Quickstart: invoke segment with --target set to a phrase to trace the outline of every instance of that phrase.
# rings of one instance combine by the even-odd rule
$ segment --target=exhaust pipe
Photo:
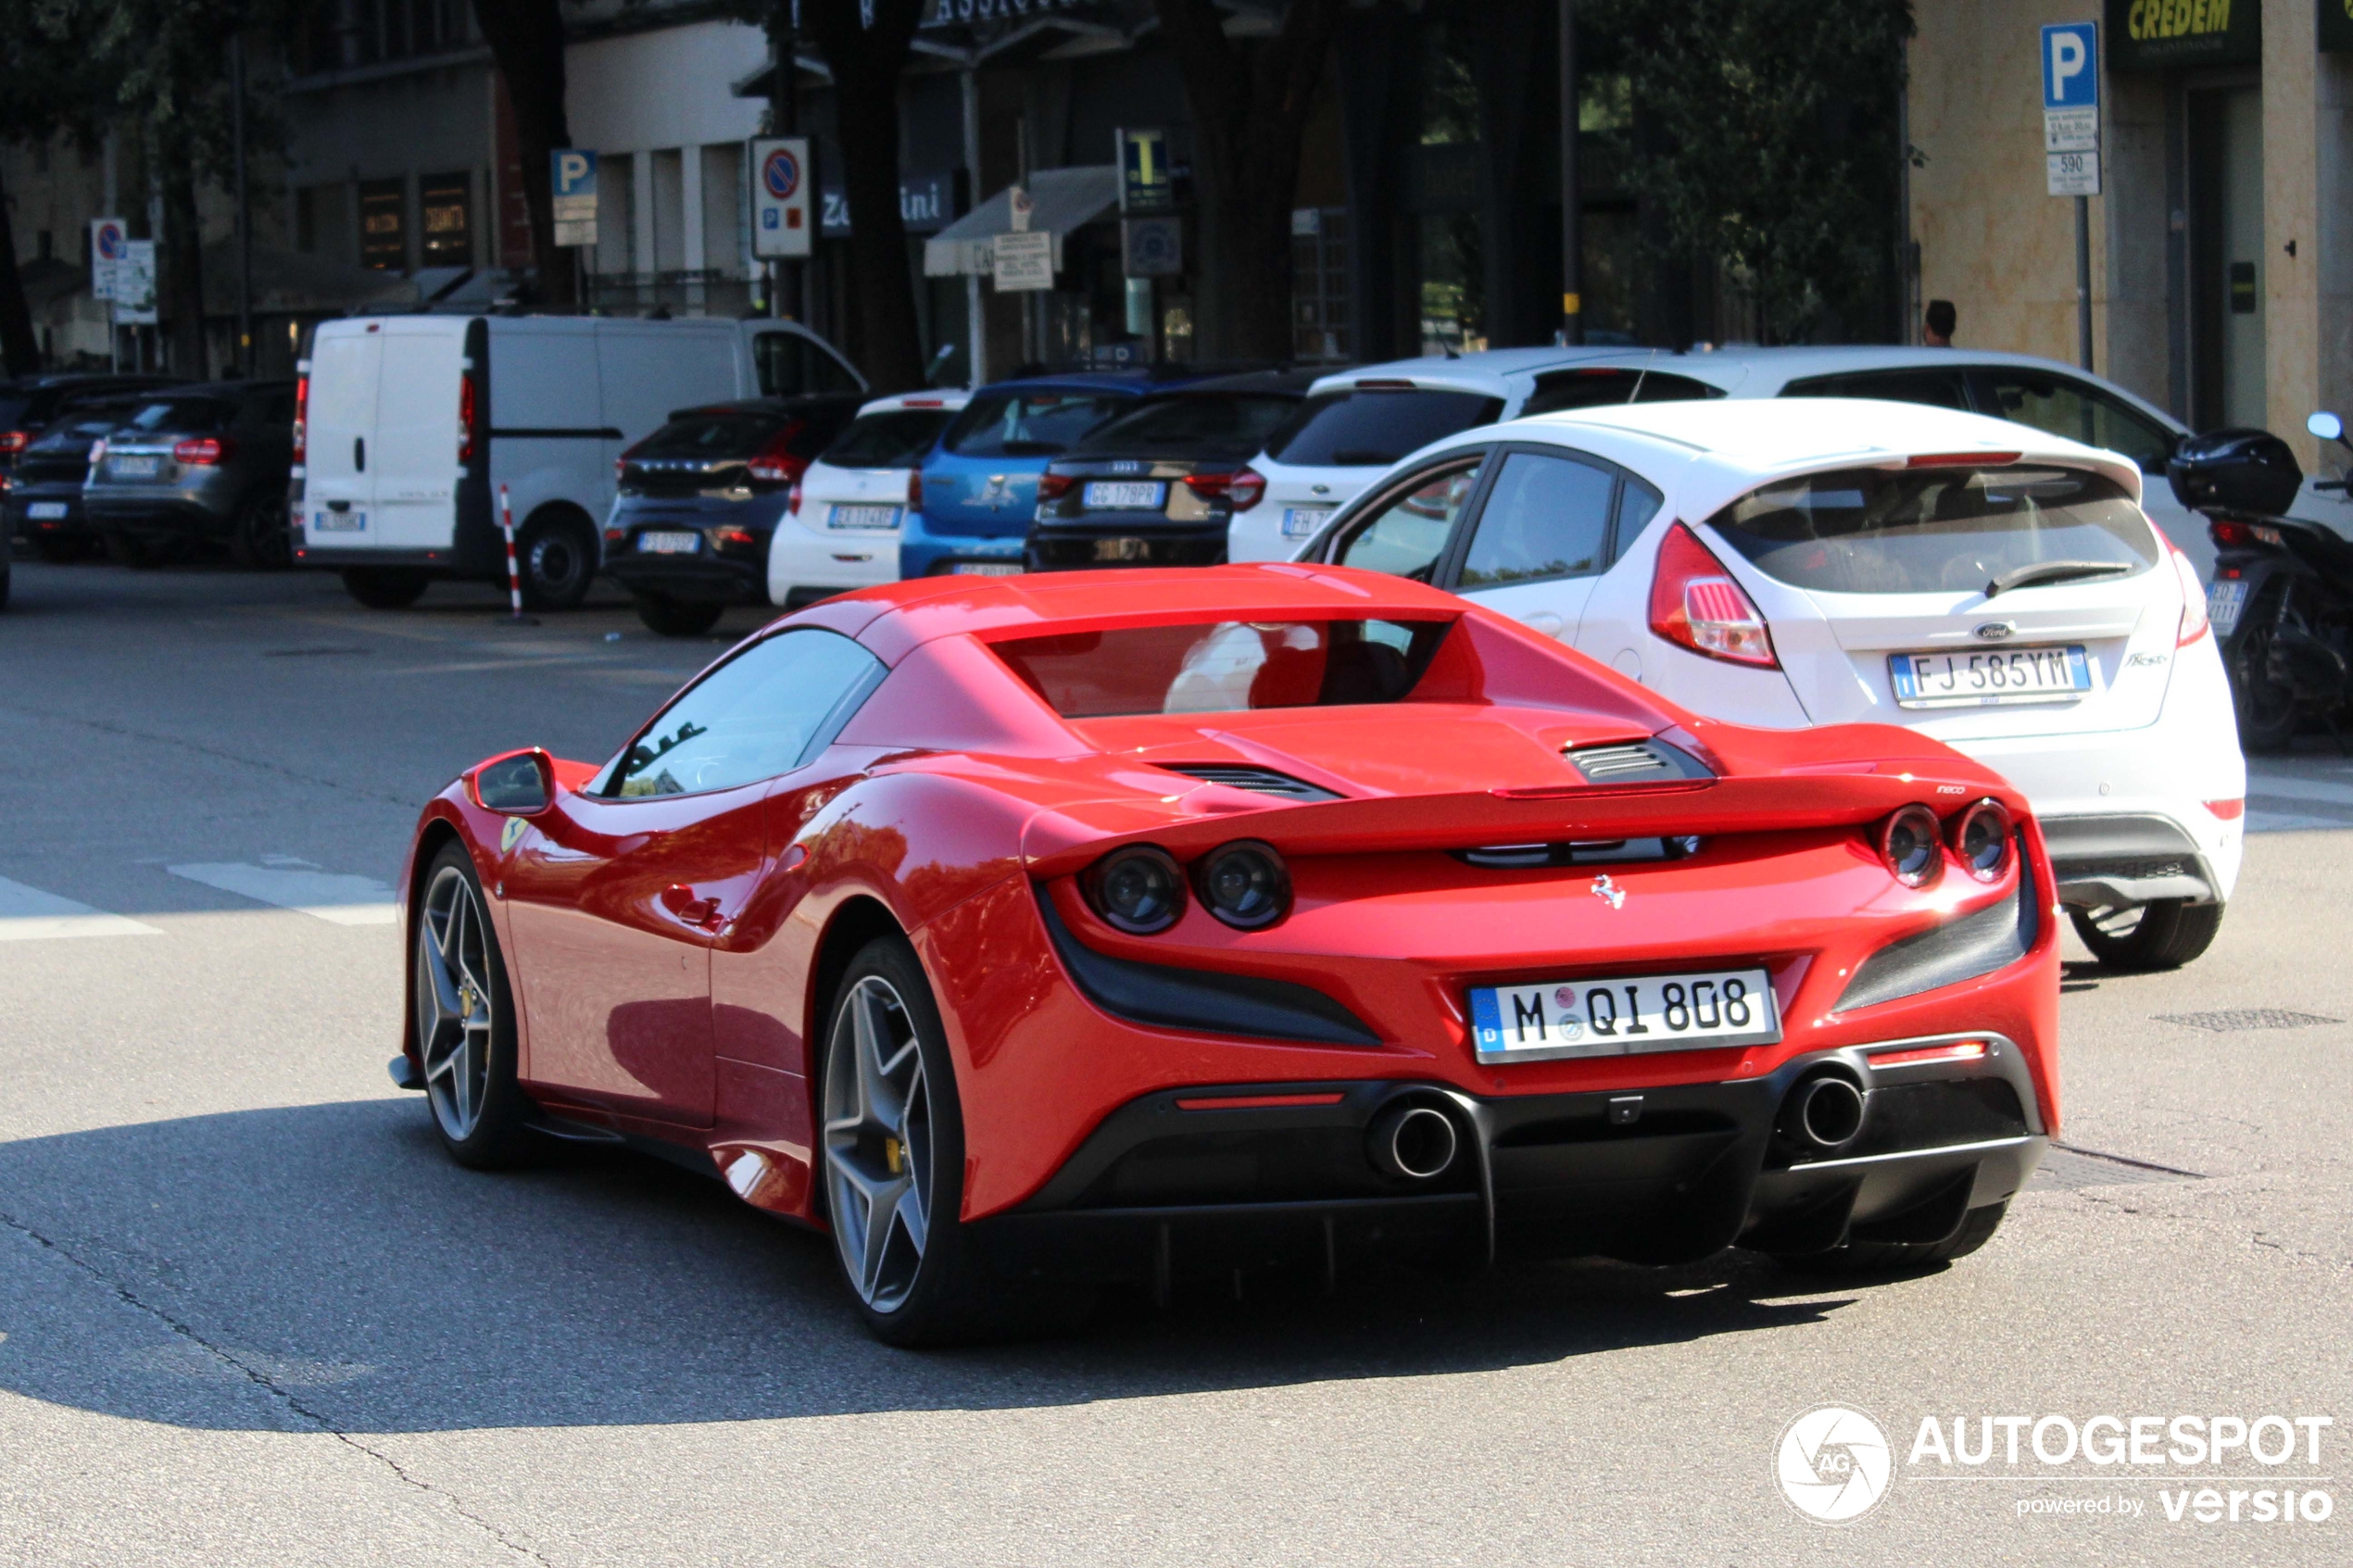
[[[1433,1181],[1452,1167],[1459,1149],[1459,1137],[1452,1117],[1426,1104],[1392,1104],[1376,1117],[1367,1131],[1367,1148],[1372,1163],[1386,1175],[1416,1182]]]
[[[1861,1132],[1867,1104],[1863,1091],[1844,1076],[1828,1073],[1803,1081],[1790,1093],[1781,1119],[1781,1132],[1801,1146],[1826,1152],[1844,1148]]]

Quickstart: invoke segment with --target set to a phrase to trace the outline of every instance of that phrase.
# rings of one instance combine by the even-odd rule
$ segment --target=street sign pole
[[[2040,29],[2040,64],[2044,102],[2047,193],[2074,198],[2079,362],[2087,372],[2094,368],[2089,197],[2101,194],[2099,70],[2096,22],[2052,24]]]

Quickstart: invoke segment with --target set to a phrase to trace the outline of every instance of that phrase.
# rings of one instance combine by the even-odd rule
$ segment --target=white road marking
[[[391,887],[369,876],[328,872],[289,857],[271,856],[270,864],[203,863],[172,865],[167,868],[172,874],[228,892],[343,925],[393,924],[397,917]]]
[[[5,878],[0,878],[0,941],[163,935],[157,928]]]

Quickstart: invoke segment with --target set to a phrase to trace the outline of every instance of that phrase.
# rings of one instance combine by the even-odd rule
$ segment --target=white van
[[[599,564],[599,521],[613,505],[617,458],[682,408],[749,396],[865,391],[864,380],[824,341],[795,323],[774,320],[654,320],[551,316],[408,315],[326,321],[318,328],[298,390],[291,503],[297,564],[340,571],[352,596],[376,608],[410,605],[435,576],[505,581],[505,557],[497,510],[503,486],[517,529],[517,559],[527,603],[566,608],[584,598]]]

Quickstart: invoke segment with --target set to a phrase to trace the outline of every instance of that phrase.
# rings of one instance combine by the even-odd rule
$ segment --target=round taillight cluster
[[[1982,883],[1996,883],[2007,872],[2014,851],[2015,838],[2011,815],[1999,802],[1989,797],[1976,802],[1944,822],[1926,805],[1915,804],[1899,809],[1878,827],[1875,846],[1892,875],[1906,887],[1924,888],[1935,884],[1943,874],[1947,850],[1967,874]]]
[[[1153,846],[1128,846],[1104,856],[1080,876],[1080,888],[1089,907],[1114,928],[1133,935],[1151,935],[1168,929],[1182,916],[1188,895],[1187,874],[1169,853]],[[1256,841],[1238,841],[1221,847],[1198,859],[1192,867],[1191,888],[1213,916],[1236,929],[1253,930],[1274,924],[1290,910],[1291,892],[1288,870],[1275,847]]]

